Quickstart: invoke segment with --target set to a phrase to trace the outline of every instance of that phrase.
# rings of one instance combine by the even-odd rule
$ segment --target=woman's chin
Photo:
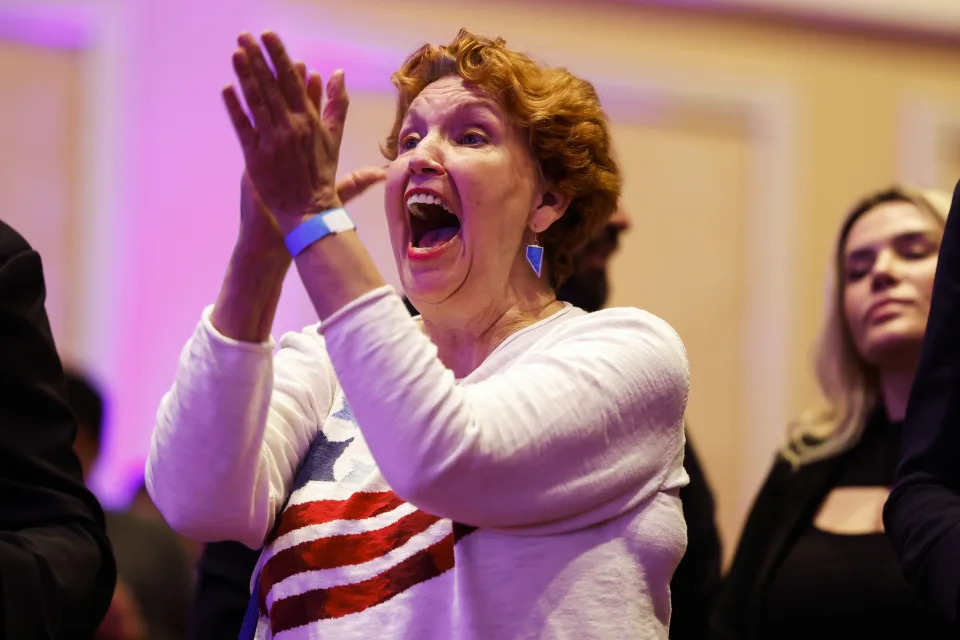
[[[919,356],[923,338],[923,326],[910,326],[905,322],[905,326],[893,326],[874,329],[862,349],[862,357],[868,362],[880,368],[895,367],[905,362],[914,362]]]
[[[459,289],[464,280],[465,274],[461,275],[457,274],[457,270],[446,271],[442,270],[415,270],[405,269],[402,285],[408,297],[422,304],[437,305],[446,301]]]
[[[403,287],[409,297],[428,304],[438,304],[446,300],[460,288],[469,270],[458,233],[452,239],[440,246],[429,249],[414,248],[408,245],[401,270]]]

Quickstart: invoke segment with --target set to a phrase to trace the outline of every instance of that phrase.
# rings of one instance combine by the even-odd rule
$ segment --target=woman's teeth
[[[437,205],[441,207],[448,213],[453,213],[447,204],[443,202],[440,198],[432,194],[422,193],[417,193],[409,196],[406,203],[407,207],[411,214],[416,216],[422,219],[426,219],[426,214],[416,205],[420,204],[425,205]]]

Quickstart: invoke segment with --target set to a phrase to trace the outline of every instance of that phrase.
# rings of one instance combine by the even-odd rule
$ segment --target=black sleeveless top
[[[783,640],[816,638],[820,640],[860,638],[875,640],[914,638],[957,638],[956,634],[939,616],[924,605],[903,578],[901,567],[891,545],[883,533],[856,535],[836,534],[817,529],[811,519],[784,556],[769,584],[759,626],[760,637]],[[859,443],[844,455],[838,479],[834,487],[890,487],[899,458],[901,425],[889,421],[883,411],[877,411],[871,418]]]

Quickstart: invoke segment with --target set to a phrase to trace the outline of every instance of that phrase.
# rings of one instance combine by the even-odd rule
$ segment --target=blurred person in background
[[[905,417],[901,464],[897,472],[896,483],[885,505],[884,518],[887,533],[899,554],[907,579],[917,587],[923,600],[932,604],[956,626],[960,617],[960,218],[960,185],[957,186],[946,225],[934,282],[930,312],[920,359]]]
[[[827,279],[827,306],[816,354],[816,375],[829,410],[806,414],[793,427],[751,509],[712,618],[710,638],[747,640],[848,639],[955,638],[943,617],[922,603],[905,581],[894,551],[883,532],[881,515],[900,453],[901,427],[927,321],[937,257],[949,204],[946,193],[892,187],[866,196],[851,209],[840,227]]]
[[[689,476],[689,484],[679,490],[688,536],[687,547],[670,583],[672,610],[669,634],[670,640],[701,640],[706,636],[709,616],[720,585],[722,557],[720,536],[716,526],[714,497],[688,433],[684,447],[684,466]],[[607,305],[610,291],[608,271],[611,257],[619,249],[619,237],[631,227],[630,218],[621,204],[600,232],[575,255],[573,274],[557,289],[557,297],[589,312],[598,311]]]
[[[77,428],[68,403],[62,367],[45,312],[45,287],[40,257],[16,231],[0,220],[0,638],[34,640],[91,638],[108,608],[117,575],[98,500],[83,486],[80,464],[71,447]]]
[[[129,512],[105,511],[106,527],[116,560],[118,577],[117,586],[108,613],[94,638],[109,640],[182,640],[185,636],[187,615],[193,587],[192,567],[178,537],[166,524],[147,520]],[[85,483],[100,456],[104,415],[104,402],[101,393],[89,378],[73,370],[66,372],[66,385],[69,402],[77,418],[77,436],[74,441],[74,449],[80,461]]]

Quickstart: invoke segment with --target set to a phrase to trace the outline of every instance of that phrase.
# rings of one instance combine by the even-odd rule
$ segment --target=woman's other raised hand
[[[264,32],[262,41],[273,65],[271,71],[260,45],[249,33],[238,36],[238,48],[233,55],[233,66],[249,112],[245,111],[234,87],[230,84],[222,90],[223,98],[244,153],[247,175],[261,202],[275,217],[281,231],[286,234],[306,217],[342,205],[335,182],[340,147],[349,100],[345,88],[343,71],[335,71],[327,82],[325,101],[323,82],[318,73],[307,73],[304,64],[292,64],[279,37],[271,32]]]

